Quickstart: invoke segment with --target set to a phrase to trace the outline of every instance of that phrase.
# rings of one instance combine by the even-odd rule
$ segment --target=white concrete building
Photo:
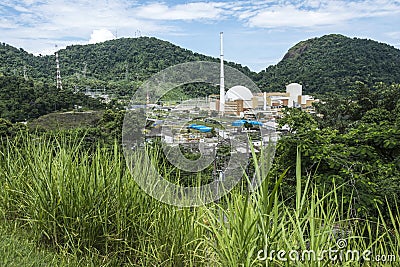
[[[301,85],[297,83],[292,83],[286,86],[286,92],[290,94],[289,95],[288,107],[296,107],[300,106],[301,99],[299,102],[299,95],[301,98],[302,94],[302,85]]]
[[[243,108],[253,108],[253,101],[252,103],[253,96],[252,92],[247,88],[243,86],[234,86],[228,90],[225,97],[226,101],[231,102],[238,100],[243,100]]]

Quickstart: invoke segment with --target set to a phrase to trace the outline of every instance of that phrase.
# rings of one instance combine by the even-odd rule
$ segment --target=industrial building
[[[224,100],[224,114],[227,115],[231,114],[239,117],[243,117],[246,111],[250,111],[251,110],[257,113],[261,112],[273,114],[278,113],[282,107],[295,107],[305,109],[312,108],[312,103],[320,101],[312,96],[302,94],[302,85],[296,83],[292,83],[286,86],[286,92],[268,92],[254,94],[247,88],[243,86],[235,86],[229,89],[223,96]],[[210,110],[221,112],[220,108],[221,104],[220,99],[218,95],[209,95],[209,104]]]
[[[209,101],[209,108],[211,111],[215,111],[225,115],[234,115],[240,117],[244,117],[246,111],[250,111],[251,110],[257,113],[261,112],[265,113],[269,113],[270,116],[274,117],[278,111],[271,111],[271,109],[277,108],[279,109],[283,107],[297,107],[305,109],[312,107],[312,103],[318,101],[311,96],[302,94],[302,85],[296,83],[292,83],[286,86],[286,93],[278,92],[268,92],[254,94],[246,87],[239,85],[234,86],[225,93],[224,69],[223,54],[223,34],[221,31],[220,36],[220,95],[210,95],[208,99]]]
[[[301,84],[295,83],[287,84],[285,92],[260,92],[254,93],[248,88],[239,84],[233,86],[226,91],[225,89],[223,55],[223,32],[220,33],[221,49],[221,56],[219,94],[210,95],[204,98],[186,100],[181,102],[177,105],[168,106],[167,112],[161,112],[167,107],[152,104],[147,101],[147,107],[152,109],[147,114],[154,118],[148,128],[147,136],[157,137],[158,136],[163,137],[166,142],[172,144],[199,142],[208,143],[210,144],[219,142],[220,138],[224,139],[228,136],[235,136],[239,133],[246,132],[260,132],[261,127],[264,131],[271,132],[275,131],[277,125],[276,120],[282,116],[281,109],[287,107],[293,107],[305,109],[309,112],[313,111],[312,103],[320,101],[309,95],[303,95],[303,88]],[[208,123],[202,118],[221,116],[225,116],[217,123]],[[168,129],[163,132],[159,131],[159,128]],[[182,125],[183,121],[187,122],[183,128]]]

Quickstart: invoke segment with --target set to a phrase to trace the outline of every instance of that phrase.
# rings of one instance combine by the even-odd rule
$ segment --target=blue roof
[[[203,127],[199,129],[197,129],[201,132],[211,132],[211,129],[213,128],[209,127]]]
[[[187,127],[187,128],[196,129],[194,130],[199,130],[201,132],[210,132],[212,128],[210,127],[208,127],[203,125],[192,124],[188,126]]]
[[[242,126],[245,122],[246,124],[246,120],[237,120],[233,122],[232,121],[232,126]]]
[[[197,124],[192,124],[186,127],[189,128],[194,128],[192,127],[197,126]]]
[[[200,125],[196,125],[191,128],[198,129],[203,128],[207,126]]]
[[[235,127],[241,126],[246,123],[248,123],[254,125],[262,125],[262,123],[258,121],[246,120],[238,120],[233,122],[232,121],[232,126],[237,126]]]
[[[262,125],[262,123],[258,121],[249,121],[247,122],[253,125]]]

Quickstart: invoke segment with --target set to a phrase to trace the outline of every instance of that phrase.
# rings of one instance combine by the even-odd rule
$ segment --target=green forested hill
[[[351,38],[336,34],[332,34],[300,42],[290,49],[277,65],[269,66],[263,71],[257,74],[238,64],[231,62],[227,64],[233,66],[255,80],[263,91],[284,90],[286,84],[293,82],[301,83],[307,93],[323,93],[327,92],[346,93],[348,86],[358,80],[371,85],[376,82],[395,83],[400,83],[400,50],[388,45],[367,39]],[[175,45],[169,42],[151,37],[142,37],[138,38],[123,38],[90,45],[73,45],[59,51],[61,70],[64,87],[69,88],[104,88],[122,94],[130,94],[131,90],[153,74],[170,66],[185,62],[200,60],[217,62],[218,59],[193,52]],[[34,56],[21,49],[19,49],[2,43],[0,47],[0,75],[10,75],[23,76],[24,67],[29,78],[41,78],[50,81],[55,81],[55,60],[54,55],[40,56]]]
[[[142,80],[146,79],[151,75],[170,66],[185,62],[194,61],[218,61],[219,59],[199,54],[175,45],[169,42],[154,38],[144,37],[138,38],[123,38],[90,45],[78,45],[70,46],[60,52],[60,59],[64,67],[64,75],[73,75],[76,73],[81,73],[86,63],[86,74],[101,80],[113,80],[115,81],[127,79],[131,80]],[[232,63],[227,63],[230,65],[251,76],[252,74],[249,69],[238,64]]]
[[[66,90],[58,90],[51,84],[50,86],[47,82],[37,81],[30,79],[26,80],[20,77],[12,76],[0,76],[0,117],[9,120],[13,122],[29,120],[55,111],[66,110],[72,110],[74,107],[79,106],[89,109],[104,109],[105,105],[101,103],[97,100],[89,97],[81,93],[76,93]]]
[[[73,88],[76,86],[83,88],[87,87],[113,89],[120,93],[122,87],[135,87],[140,82],[145,80],[155,73],[170,66],[185,62],[194,61],[213,61],[218,62],[219,59],[199,54],[175,45],[169,42],[154,38],[144,37],[138,38],[122,38],[108,41],[101,43],[85,45],[73,45],[59,51],[60,64],[64,87]],[[0,45],[0,75],[18,75],[22,77],[24,66],[28,76],[34,78],[41,78],[51,80],[55,80],[55,59],[54,55],[41,56],[34,56],[24,51],[5,44]],[[227,64],[252,77],[256,75],[247,68],[235,63],[229,62]]]
[[[302,84],[307,93],[321,93],[332,92],[345,94],[349,86],[356,81],[361,81],[370,85],[377,82],[396,83],[400,83],[400,50],[388,45],[367,39],[351,38],[336,34],[331,34],[319,38],[315,38],[300,42],[291,48],[277,65],[270,66],[258,74],[258,82],[260,87],[268,91],[283,89],[285,85],[291,82],[297,82]]]
[[[0,43],[0,75],[10,76],[10,75],[23,77],[24,69],[28,76],[32,78],[51,78],[56,75],[54,71],[55,67],[54,59],[53,61],[50,56],[43,57],[41,56],[35,56],[27,52],[22,49],[18,49],[14,47],[4,43]],[[53,71],[49,77],[48,73],[52,71]]]
[[[137,87],[153,74],[170,66],[191,61],[219,61],[219,59],[199,54],[177,46],[171,43],[154,38],[142,37],[138,38],[123,38],[90,45],[75,45],[59,50],[59,55],[63,85],[63,90],[55,89],[56,64],[54,55],[35,56],[25,51],[0,42],[0,117],[15,121],[28,120],[54,111],[69,110],[75,105],[81,106],[85,108],[100,108],[100,103],[75,92],[82,92],[88,89],[103,89],[110,93],[116,93],[118,98],[124,95],[130,98]],[[202,84],[184,87],[178,93],[179,97],[186,95],[192,96],[205,95],[217,92],[216,88]],[[245,73],[253,78],[257,74],[252,72],[246,67],[231,62],[227,64]],[[24,80],[24,73],[28,76]]]

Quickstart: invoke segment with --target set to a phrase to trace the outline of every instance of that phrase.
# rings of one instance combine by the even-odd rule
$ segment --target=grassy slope
[[[83,261],[80,262],[69,255],[65,255],[56,252],[48,248],[44,248],[43,246],[39,246],[37,241],[27,232],[8,222],[0,221],[0,266],[74,266],[82,265]]]
[[[72,112],[52,113],[42,116],[28,123],[29,128],[33,129],[38,128],[42,128],[48,130],[70,129],[84,127],[95,127],[102,117],[103,111],[87,111],[85,112]]]
[[[22,137],[14,142],[7,142],[0,156],[0,186],[5,189],[0,192],[0,206],[11,223],[16,219],[29,223],[30,234],[26,240],[44,240],[55,248],[85,257],[98,266],[98,259],[110,266],[125,264],[136,266],[265,266],[265,262],[257,260],[257,253],[266,246],[275,250],[305,250],[309,248],[318,251],[335,248],[336,237],[346,238],[350,248],[360,250],[371,249],[376,254],[386,255],[394,253],[399,261],[399,209],[394,209],[392,220],[373,222],[356,220],[339,202],[342,188],[323,194],[318,194],[309,177],[300,177],[300,168],[297,169],[297,185],[294,206],[278,200],[279,188],[274,179],[267,178],[257,192],[248,194],[235,190],[219,202],[196,208],[177,208],[163,204],[147,195],[140,189],[132,178],[144,178],[151,174],[145,161],[139,159],[131,174],[126,170],[117,145],[110,151],[99,146],[91,155],[88,151],[80,151],[79,142],[67,140],[59,135],[56,139]],[[32,250],[33,259],[40,258],[56,265],[58,258],[52,259],[54,254],[40,254],[34,247],[32,242],[18,241],[18,233],[2,231],[3,243],[12,246],[4,251],[2,257],[10,262],[20,260],[22,266],[27,264],[23,255],[28,255]],[[317,262],[296,262],[296,266],[322,266]],[[260,160],[261,170],[257,177],[264,177],[266,160]],[[13,254],[16,242],[28,245]],[[359,262],[347,262],[349,266],[377,266],[363,264]],[[283,266],[275,258],[270,266]],[[326,266],[337,266],[337,264],[325,260]],[[61,265],[68,259],[61,254]],[[297,166],[301,166],[299,155]]]

